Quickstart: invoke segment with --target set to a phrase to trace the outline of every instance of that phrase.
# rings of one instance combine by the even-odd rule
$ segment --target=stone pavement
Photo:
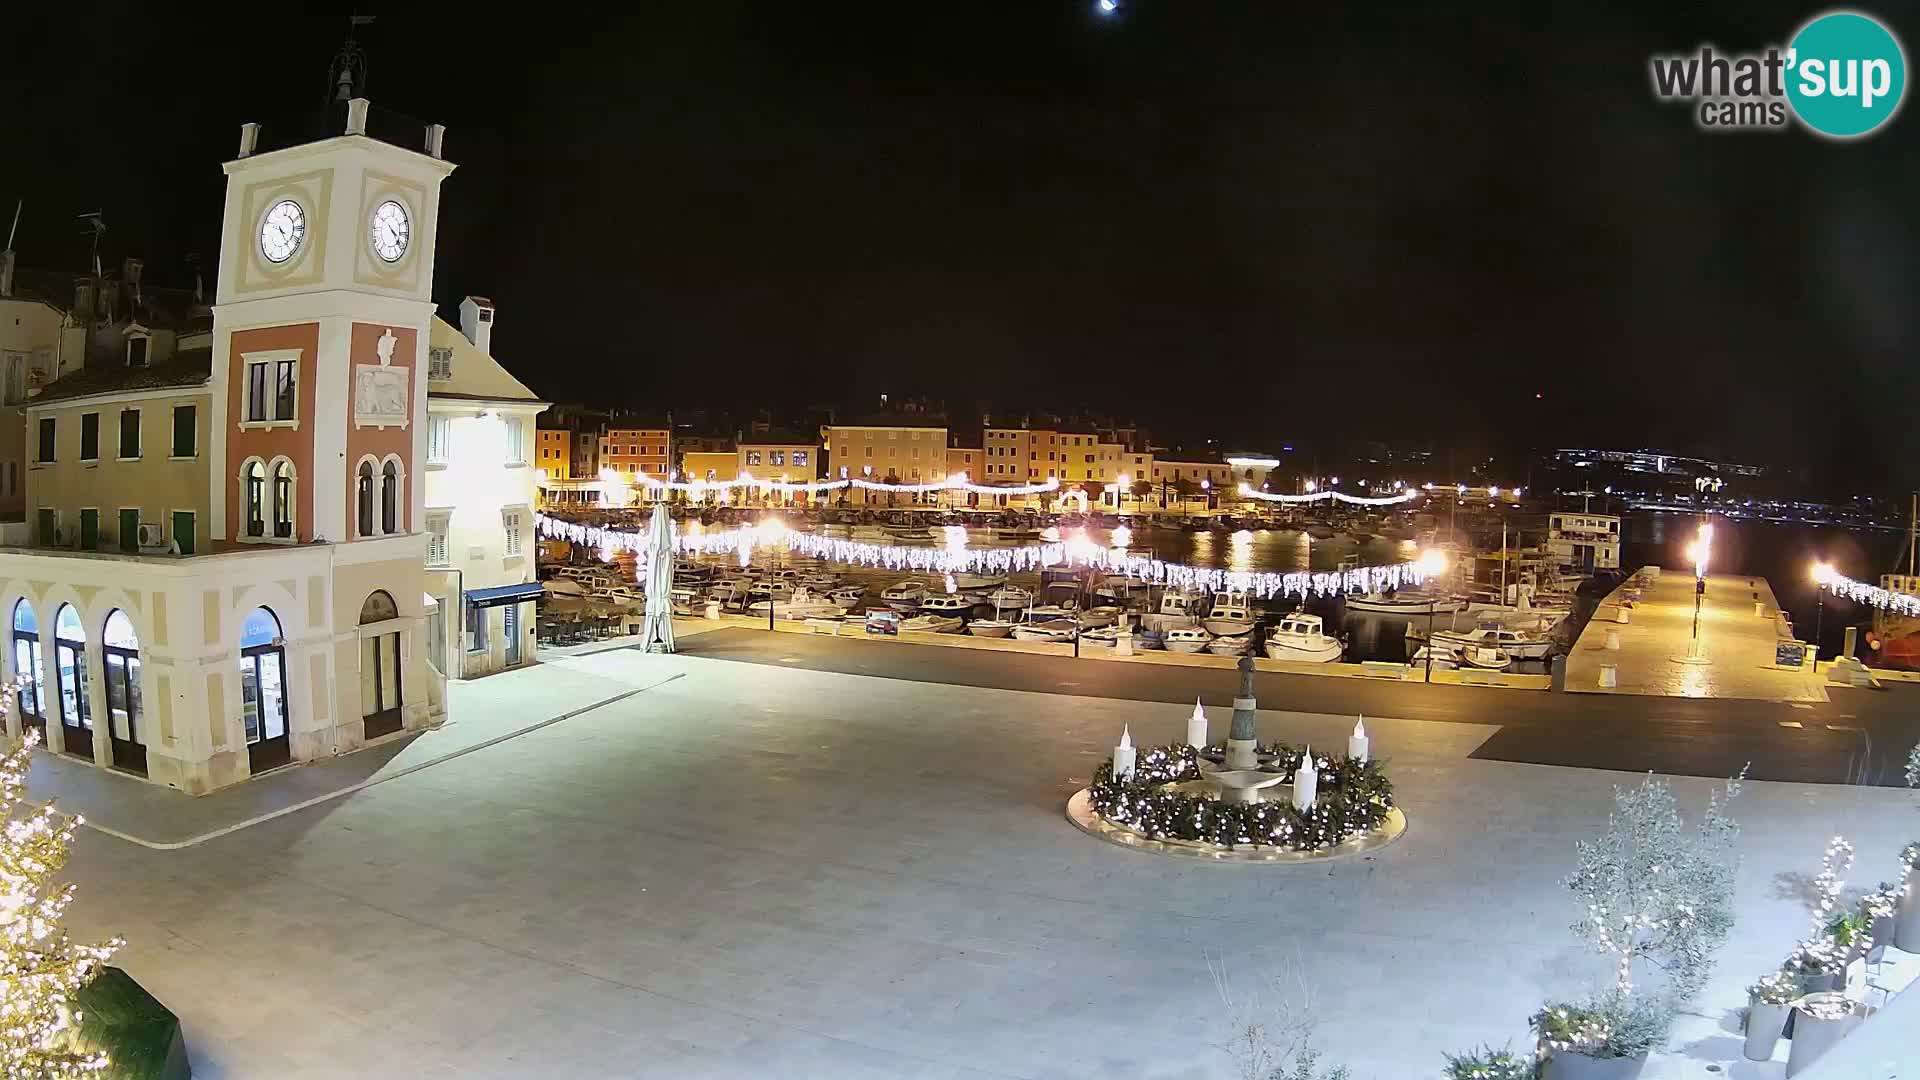
[[[1180,738],[1189,706],[954,686],[615,650],[564,659],[462,685],[461,722],[503,733],[637,687],[646,691],[181,850],[154,850],[83,831],[68,870],[78,889],[69,923],[83,939],[121,932],[130,942],[118,961],[183,1019],[197,1078],[389,1077],[1188,1078],[1227,1076],[1226,1030],[1209,960],[1241,986],[1292,968],[1315,990],[1321,1047],[1364,1080],[1433,1076],[1445,1050],[1526,1040],[1525,1016],[1549,995],[1578,993],[1607,973],[1566,931],[1578,912],[1562,885],[1576,841],[1601,829],[1618,774],[1472,759],[1491,727],[1367,717],[1376,753],[1388,760],[1411,825],[1404,840],[1370,858],[1296,867],[1215,866],[1132,853],[1081,835],[1061,811],[1127,723],[1141,744]],[[1888,877],[1913,825],[1911,792],[1755,782],[1740,801],[1739,925],[1693,1025],[1647,1080],[1701,1077],[1739,1052],[1731,1026],[1746,983],[1775,964],[1805,927],[1804,887],[1829,836],[1841,831],[1859,846],[1858,882]],[[1339,747],[1351,718],[1263,711],[1261,735]],[[125,785],[66,803],[106,818]],[[1692,813],[1712,782],[1680,778],[1674,788]],[[1772,1067],[1737,1067],[1718,1075],[1775,1078]]]
[[[1765,578],[1710,573],[1700,616],[1700,653],[1706,663],[1677,663],[1693,649],[1694,579],[1689,571],[1661,572],[1631,609],[1629,624],[1610,622],[1631,583],[1616,588],[1586,627],[1566,661],[1566,689],[1574,692],[1812,702],[1828,701],[1824,684],[1814,676],[1811,663],[1804,671],[1775,667],[1775,650],[1782,637],[1779,606]],[[1600,686],[1602,664],[1617,665],[1618,686],[1610,689]],[[1607,632],[1618,632],[1619,650],[1605,648]]]

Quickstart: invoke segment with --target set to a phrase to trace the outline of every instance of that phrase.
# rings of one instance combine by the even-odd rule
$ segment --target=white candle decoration
[[[1196,697],[1196,704],[1193,712],[1188,721],[1187,738],[1187,744],[1196,749],[1204,749],[1208,743],[1208,721],[1201,704],[1200,700]]]
[[[1348,740],[1348,756],[1363,765],[1368,759],[1369,740],[1364,729],[1364,716],[1358,718],[1353,733]]]
[[[1292,799],[1295,809],[1303,813],[1312,808],[1317,792],[1317,772],[1310,746],[1307,746],[1293,780]]]
[[[1137,751],[1131,742],[1129,727],[1123,727],[1123,734],[1119,744],[1113,749],[1112,772],[1116,780],[1127,780],[1131,778],[1135,770]]]

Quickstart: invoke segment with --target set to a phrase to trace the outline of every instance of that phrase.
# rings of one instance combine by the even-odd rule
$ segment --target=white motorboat
[[[1162,594],[1157,612],[1143,614],[1140,619],[1141,626],[1145,631],[1164,632],[1172,629],[1191,627],[1197,624],[1197,611],[1200,600],[1198,596],[1177,590],[1169,589]]]
[[[1251,632],[1235,635],[1217,636],[1206,644],[1207,651],[1217,655],[1241,655],[1246,653],[1251,644]]]
[[[1513,656],[1499,648],[1487,646],[1472,646],[1462,650],[1459,655],[1466,664],[1479,668],[1495,670],[1505,669],[1513,662]]]
[[[762,580],[754,583],[748,588],[747,594],[750,601],[769,600],[784,600],[792,597],[797,588],[791,581],[771,580]]]
[[[968,632],[977,637],[1002,639],[1010,637],[1015,629],[1024,624],[1015,620],[992,619],[975,619],[968,624]]]
[[[1267,636],[1265,647],[1268,656],[1273,659],[1312,662],[1333,662],[1341,657],[1344,647],[1340,639],[1325,634],[1323,620],[1317,615],[1295,613],[1284,618],[1277,628]]]
[[[1231,637],[1246,634],[1252,630],[1255,621],[1244,592],[1231,591],[1217,596],[1207,615],[1202,621],[1202,626],[1213,635]]]
[[[978,602],[972,595],[959,593],[932,593],[922,598],[919,608],[920,614],[960,618],[970,614]]]
[[[1014,611],[1023,610],[1031,606],[1034,598],[1030,590],[1014,585],[1002,585],[989,593],[984,599],[998,611]]]
[[[1002,574],[998,575],[958,572],[951,575],[956,591],[986,593],[1006,585],[1008,576]]]
[[[1085,628],[1095,628],[1111,626],[1119,622],[1125,610],[1115,605],[1100,605],[1088,609],[1078,615],[1078,623]]]
[[[791,599],[781,600],[764,600],[748,605],[747,614],[765,617],[771,605],[773,618],[791,620],[818,619],[839,619],[843,614],[842,609],[833,601],[816,597],[802,589],[793,591]]]
[[[1090,629],[1084,629],[1079,636],[1083,646],[1089,643],[1108,647],[1112,647],[1123,633],[1127,632],[1125,627],[1116,624]]]
[[[882,602],[898,611],[907,612],[916,611],[927,594],[927,583],[919,579],[906,579],[888,587],[882,594]]]
[[[839,587],[830,590],[824,595],[844,611],[850,611],[859,605],[865,596],[866,590],[864,586],[853,585]]]
[[[945,634],[958,633],[965,623],[959,617],[923,614],[902,620],[899,624],[900,631],[939,633]]]
[[[1375,592],[1362,594],[1350,593],[1345,600],[1346,609],[1354,611],[1362,611],[1407,616],[1453,613],[1465,609],[1469,601],[1462,597],[1411,590],[1399,590],[1390,594]]]
[[[1214,636],[1204,628],[1196,626],[1170,628],[1163,633],[1163,646],[1167,651],[1181,653],[1196,653],[1205,649]]]
[[[670,591],[670,605],[673,615],[690,616],[700,614],[695,606],[703,603],[698,589],[690,586],[674,585]]]
[[[840,583],[839,576],[820,571],[814,571],[800,575],[797,580],[797,584],[804,586],[815,592],[825,592],[837,587]]]
[[[1078,625],[1071,620],[1056,619],[1038,623],[1030,622],[1015,626],[1012,632],[1013,639],[1025,641],[1054,642],[1058,643],[1071,642],[1079,631]]]
[[[1514,657],[1529,659],[1545,659],[1554,645],[1546,634],[1508,628],[1496,622],[1485,621],[1471,631],[1435,630],[1429,637],[1429,644],[1435,644],[1458,651],[1480,647],[1490,647]]]
[[[708,581],[713,575],[714,568],[709,565],[687,560],[676,560],[673,567],[672,576],[675,581],[696,584]]]
[[[707,592],[708,599],[719,603],[723,609],[739,609],[747,600],[746,584],[736,579],[724,579],[709,586]]]
[[[1028,621],[1041,621],[1065,619],[1077,621],[1082,613],[1079,608],[1067,605],[1050,604],[1030,606],[1027,610]]]
[[[1459,668],[1459,659],[1456,654],[1446,649],[1433,647],[1422,647],[1416,651],[1408,662],[1410,667],[1425,669],[1430,665],[1433,670],[1453,670]]]

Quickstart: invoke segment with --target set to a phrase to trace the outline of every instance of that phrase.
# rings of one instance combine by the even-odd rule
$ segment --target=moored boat
[[[1202,621],[1202,626],[1213,635],[1232,637],[1250,632],[1254,625],[1254,620],[1245,592],[1231,591],[1217,596],[1207,615]]]
[[[1295,613],[1284,618],[1276,629],[1267,636],[1265,649],[1269,658],[1310,662],[1333,662],[1341,657],[1345,645],[1337,638],[1325,634],[1323,620],[1317,615]]]
[[[918,610],[928,591],[926,581],[919,579],[906,579],[886,588],[882,594],[882,602],[900,612],[912,612]]]
[[[1167,629],[1163,636],[1163,646],[1167,651],[1179,653],[1196,653],[1206,648],[1214,636],[1203,628],[1198,626]]]

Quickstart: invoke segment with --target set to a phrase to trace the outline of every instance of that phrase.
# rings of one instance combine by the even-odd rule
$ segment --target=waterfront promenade
[[[1607,596],[1566,659],[1566,690],[1585,693],[1800,702],[1827,702],[1827,688],[1815,675],[1811,656],[1800,669],[1776,665],[1777,647],[1793,640],[1768,581],[1747,575],[1709,574],[1699,613],[1699,648],[1693,649],[1695,578],[1687,571],[1677,570],[1628,580]],[[1613,665],[1618,681],[1614,687],[1602,686],[1603,666]],[[1635,594],[1626,624],[1615,621],[1625,602]],[[1618,649],[1606,648],[1608,633],[1617,635]]]

